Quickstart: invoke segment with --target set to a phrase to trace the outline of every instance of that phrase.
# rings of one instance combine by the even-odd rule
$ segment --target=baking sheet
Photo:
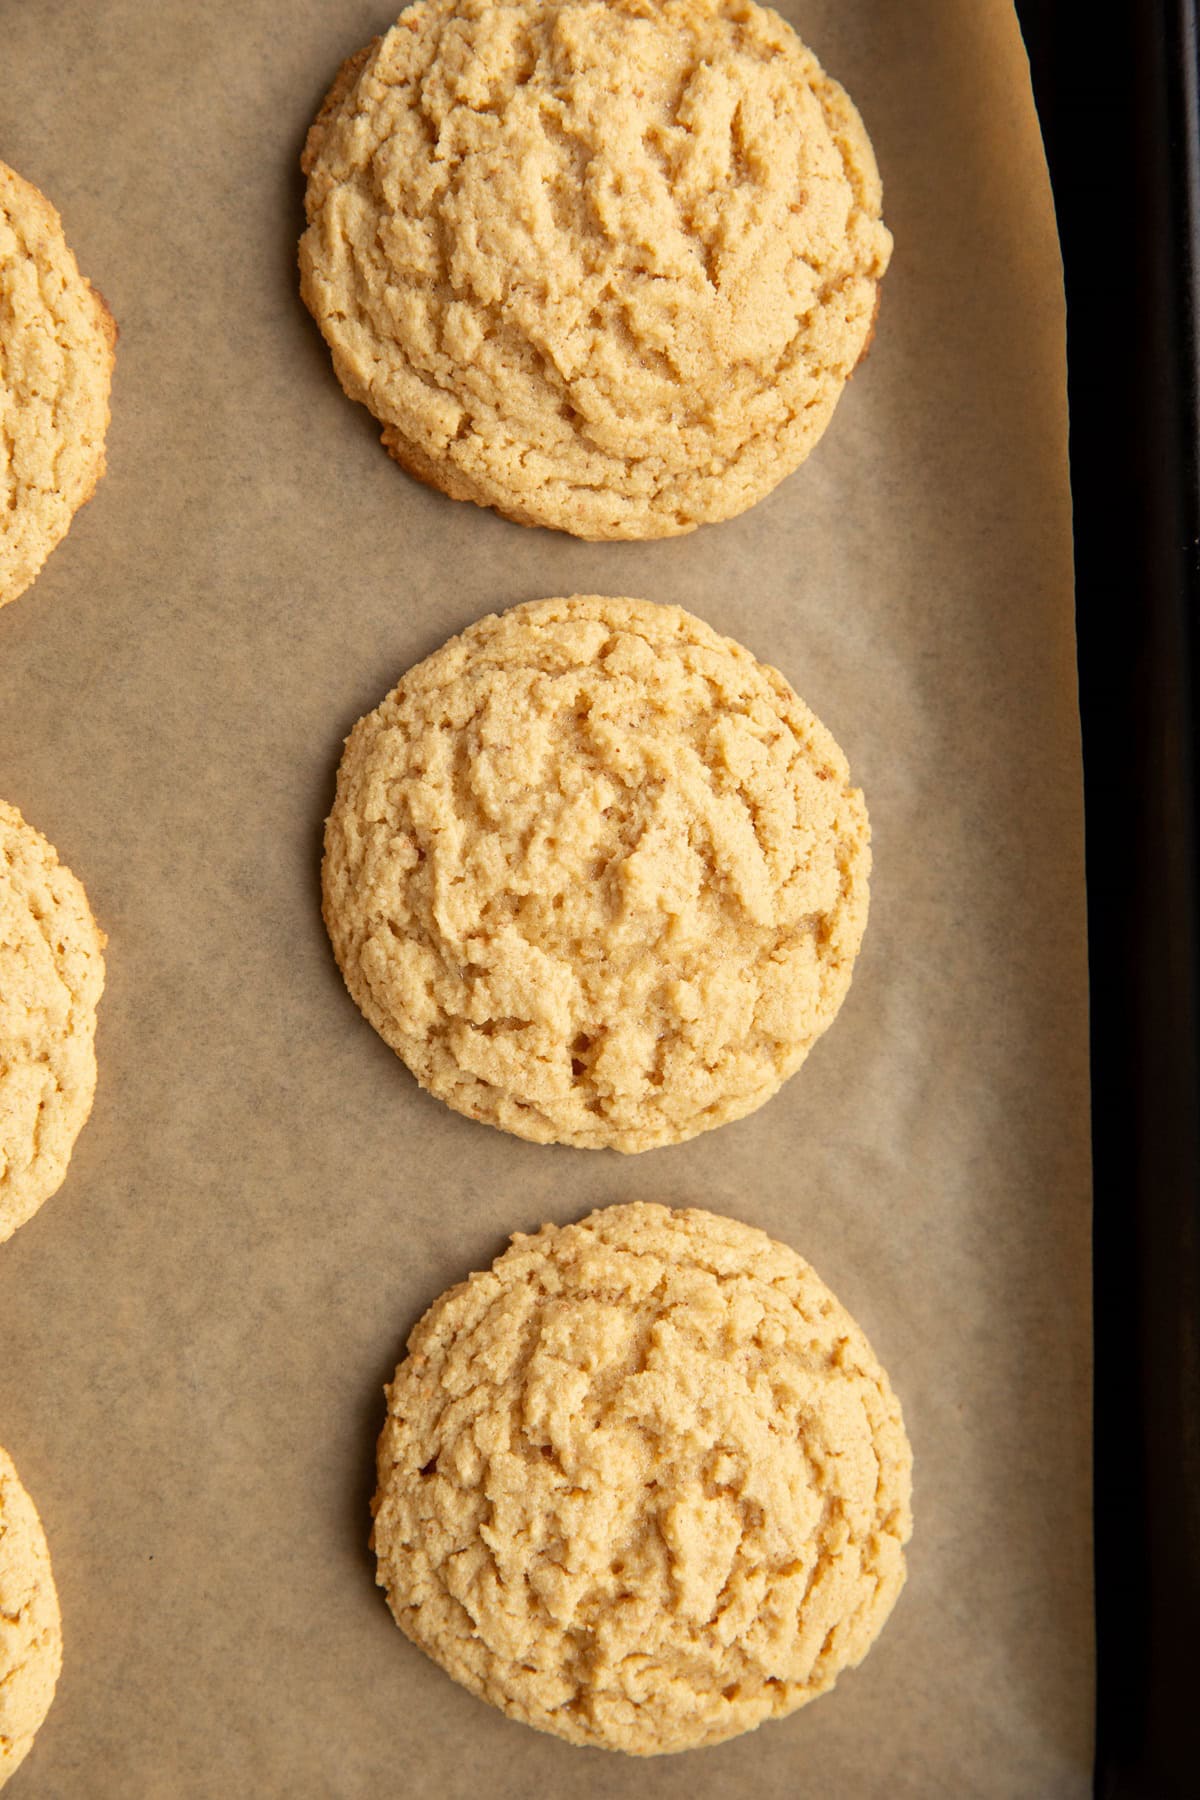
[[[364,0],[158,0],[0,0],[0,155],[47,192],[121,325],[107,478],[27,597],[0,613],[0,792],[48,835],[83,880],[110,939],[97,1103],[61,1193],[0,1252],[0,1433],[44,1515],[63,1604],[66,1662],[56,1704],[13,1790],[23,1796],[526,1796],[1047,1796],[1089,1792],[1092,1731],[1087,1070],[1080,778],[1072,625],[1062,282],[1046,173],[1016,21],[1004,0],[800,0],[781,9],[858,102],[877,148],[896,247],[874,347],[811,462],[743,518],[665,544],[596,546],[516,526],[418,487],[388,461],[368,415],[345,400],[296,291],[300,142],[335,68],[392,16]],[[422,1094],[346,997],[318,916],[318,848],[342,737],[408,665],[486,610],[572,590],[625,593],[684,604],[782,669],[844,745],[871,809],[876,860],[871,922],[848,1003],[796,1079],[752,1118],[640,1159],[527,1145],[461,1119]],[[646,1763],[569,1747],[506,1720],[451,1684],[390,1623],[365,1545],[382,1388],[414,1320],[440,1289],[495,1256],[509,1232],[628,1197],[707,1205],[764,1227],[808,1257],[867,1330],[902,1399],[917,1461],[909,1585],[869,1660],[816,1705],[719,1748]]]

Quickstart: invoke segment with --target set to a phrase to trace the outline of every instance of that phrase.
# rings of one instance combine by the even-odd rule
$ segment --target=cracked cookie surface
[[[39,1516],[7,1453],[0,1446],[0,1789],[24,1760],[51,1705],[62,1662],[61,1620],[48,1549]]]
[[[309,224],[300,244],[302,292],[331,349],[341,386],[381,421],[385,446],[412,473],[458,498],[591,539],[661,537],[735,515],[763,497],[813,449],[869,340],[890,248],[875,157],[855,107],[776,13],[740,0],[424,0],[344,66],[310,132],[304,156]]]
[[[531,1140],[635,1152],[683,1140],[756,1109],[792,1074],[843,1003],[867,919],[870,856],[867,811],[838,746],[779,673],[683,610],[632,599],[579,596],[530,603],[478,622],[407,673],[393,693],[351,732],[342,758],[323,860],[324,917],[352,997],[426,1088],[460,1112]]]
[[[53,847],[10,806],[0,800],[0,1244],[62,1185],[76,1137],[90,1114],[96,1081],[94,1044],[96,1009],[104,984],[103,937],[92,916],[82,884],[61,864]]]
[[[416,1327],[391,1385],[379,1452],[373,1542],[392,1613],[407,1635],[464,1686],[517,1719],[576,1742],[648,1756],[717,1742],[806,1704],[867,1653],[900,1592],[910,1525],[911,1454],[898,1402],[863,1333],[802,1258],[752,1227],[706,1212],[632,1203],[598,1210],[578,1224],[518,1236],[495,1264],[439,1298]]]
[[[100,294],[82,277],[63,235],[60,217],[45,196],[0,161],[0,606],[18,597],[30,585],[103,474],[116,327]]]

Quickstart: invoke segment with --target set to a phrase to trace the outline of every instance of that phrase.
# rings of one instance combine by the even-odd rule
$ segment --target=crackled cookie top
[[[535,602],[480,621],[416,667],[347,740],[326,839],[323,877],[325,920],[349,989],[366,1016],[429,1090],[463,1113],[535,1141],[635,1151],[679,1141],[754,1110],[795,1070],[842,1004],[866,922],[870,857],[867,816],[840,749],[779,673],[679,608],[596,596]]]
[[[27,1755],[53,1699],[62,1659],[60,1614],[47,1546],[40,1519],[6,1452],[0,1446],[0,1788],[4,1785]]]
[[[14,599],[28,587],[105,470],[104,442],[109,416],[108,402],[116,329],[102,299],[82,276],[64,239],[59,215],[43,195],[0,161],[0,606]]]
[[[74,875],[60,863],[53,847],[10,806],[0,801],[0,1244],[62,1184],[76,1137],[90,1113],[96,1081],[94,1039],[97,1005],[104,981],[103,936],[92,917],[83,888]]]
[[[388,1417],[379,1442],[374,1534],[380,1580],[399,1626],[459,1682],[516,1718],[574,1742],[648,1755],[715,1743],[806,1704],[867,1653],[904,1583],[903,1547],[910,1534],[911,1455],[897,1400],[864,1335],[804,1260],[758,1230],[704,1211],[635,1204],[600,1209],[578,1224],[517,1237],[493,1266],[440,1297],[417,1326],[388,1393]]]
[[[454,496],[493,506],[522,523],[551,525],[588,538],[658,538],[739,513],[767,493],[811,451],[868,342],[890,247],[875,160],[860,118],[845,94],[775,12],[739,0],[424,0],[343,68],[309,136],[304,159],[309,227],[301,242],[302,292],[331,348],[341,385],[384,424],[383,441],[404,466]]]

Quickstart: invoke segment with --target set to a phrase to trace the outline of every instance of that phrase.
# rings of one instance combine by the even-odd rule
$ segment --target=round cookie
[[[0,1244],[63,1184],[74,1143],[91,1110],[96,1080],[94,1045],[96,1007],[104,984],[103,935],[92,917],[82,885],[59,861],[55,849],[10,806],[0,801]]]
[[[0,1789],[8,1781],[27,1755],[52,1702],[62,1662],[61,1616],[46,1541],[39,1516],[7,1453],[0,1446]]]
[[[856,108],[780,17],[745,0],[423,0],[343,67],[309,135],[304,155],[308,228],[299,246],[303,296],[330,346],[340,384],[383,424],[383,443],[407,470],[453,496],[589,539],[661,538],[739,513],[767,494],[811,452],[869,341],[891,246],[874,155]]]
[[[905,1578],[903,1547],[910,1534],[911,1454],[896,1397],[861,1331],[804,1260],[760,1231],[708,1212],[637,1204],[602,1208],[575,1225],[519,1235],[495,1264],[439,1298],[416,1327],[389,1390],[373,1511],[378,1580],[403,1631],[460,1683],[515,1718],[574,1742],[646,1756],[712,1744],[792,1711],[831,1687],[842,1669],[860,1663],[889,1615]]]
[[[460,1112],[531,1140],[635,1152],[682,1140],[754,1110],[795,1070],[842,1005],[866,922],[870,857],[867,813],[839,748],[779,673],[683,610],[638,600],[582,596],[527,604],[478,622],[415,668],[347,740],[324,846],[324,917],[349,990],[368,1019],[429,1090]]]
[[[104,444],[117,328],[101,296],[81,274],[64,239],[60,217],[45,196],[0,161],[0,606],[16,598],[32,583],[52,549],[65,536],[75,513],[91,496],[105,468]]]

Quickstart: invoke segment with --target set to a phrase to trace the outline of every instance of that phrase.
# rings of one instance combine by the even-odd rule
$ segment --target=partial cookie
[[[303,295],[330,346],[341,385],[382,423],[384,444],[409,471],[453,496],[589,539],[666,537],[737,514],[762,498],[811,452],[868,343],[891,247],[874,153],[855,107],[780,17],[744,0],[424,0],[344,66],[310,132],[303,159],[309,225],[299,247]]]
[[[27,1755],[52,1702],[62,1662],[61,1619],[46,1540],[38,1514],[6,1452],[0,1446],[0,1789],[8,1781]]]
[[[63,235],[60,217],[45,196],[0,161],[0,606],[18,597],[30,584],[103,474],[116,327],[101,296],[81,274]]]
[[[104,983],[103,936],[92,917],[82,884],[59,861],[55,849],[10,806],[0,801],[0,1244],[63,1184],[74,1143],[91,1110],[96,1080],[94,1045],[96,1009]]]
[[[897,1400],[864,1335],[805,1261],[758,1230],[704,1211],[623,1204],[595,1212],[578,1224],[516,1237],[492,1268],[444,1294],[418,1323],[388,1391],[388,1418],[379,1442],[373,1542],[392,1613],[407,1636],[467,1688],[515,1718],[573,1742],[649,1756],[718,1742],[803,1706],[864,1657],[890,1613],[906,1575],[903,1548],[910,1535],[911,1454]]]
[[[535,602],[480,621],[419,665],[348,738],[327,830],[323,876],[325,920],[348,987],[364,1014],[430,1091],[462,1113],[535,1141],[636,1151],[680,1141],[758,1108],[794,1070],[840,1009],[867,919],[870,854],[866,809],[838,746],[779,673],[680,608],[596,596]]]

